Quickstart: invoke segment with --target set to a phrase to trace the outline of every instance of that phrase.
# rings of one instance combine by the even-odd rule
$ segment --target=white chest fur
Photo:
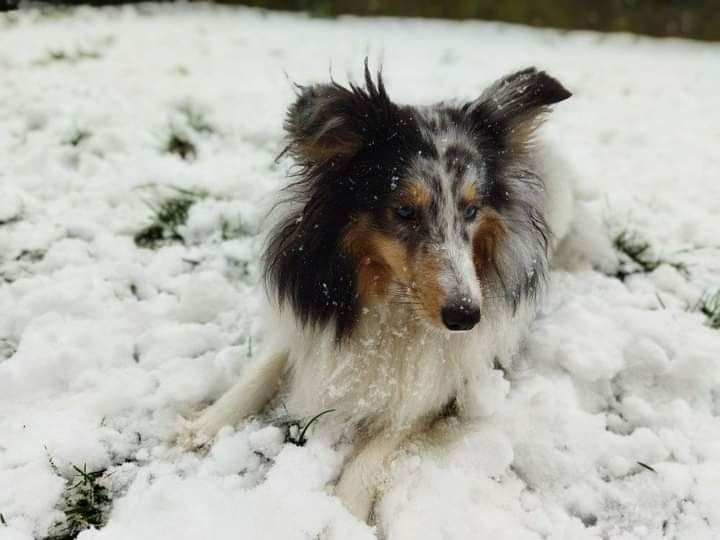
[[[529,313],[524,309],[513,317],[502,310],[470,332],[452,333],[431,328],[426,324],[399,313],[386,306],[377,306],[366,310],[352,337],[340,345],[336,344],[333,333],[329,331],[295,330],[290,340],[288,387],[282,400],[293,417],[307,417],[332,408],[335,421],[375,431],[385,429],[398,430],[413,427],[418,423],[431,418],[454,398],[463,411],[471,407],[474,383],[485,376],[496,357],[506,357],[512,353],[518,341],[519,332],[525,328]]]

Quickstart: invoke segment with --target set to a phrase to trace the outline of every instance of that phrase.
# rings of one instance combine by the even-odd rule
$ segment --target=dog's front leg
[[[225,426],[236,426],[247,417],[257,414],[278,392],[287,361],[288,356],[287,352],[273,354],[249,367],[238,382],[224,394],[214,403],[203,411],[199,417],[186,426],[185,432],[180,438],[180,444],[191,449],[212,440],[221,428]]]
[[[380,433],[360,447],[347,464],[335,489],[335,493],[341,500],[346,508],[360,520],[367,522],[370,517],[379,490],[388,479],[390,460],[409,434],[404,432],[396,432]]]
[[[380,493],[390,479],[390,467],[393,459],[401,453],[422,454],[429,452],[443,452],[463,434],[466,423],[461,421],[455,416],[439,418],[428,426],[396,432],[382,433],[371,439],[355,453],[346,466],[335,489],[335,493],[351,513],[359,519],[367,522],[372,513],[374,505]]]

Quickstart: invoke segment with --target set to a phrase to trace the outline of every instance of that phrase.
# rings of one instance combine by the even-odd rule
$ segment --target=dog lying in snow
[[[390,458],[410,444],[446,441],[445,425],[473,415],[474,389],[495,362],[511,356],[533,317],[549,271],[549,254],[568,229],[572,208],[569,184],[562,170],[549,171],[547,153],[533,142],[535,132],[550,106],[572,95],[555,79],[531,67],[498,80],[473,101],[461,104],[441,103],[426,107],[399,105],[390,100],[379,73],[374,81],[366,65],[364,85],[330,83],[301,87],[286,117],[287,151],[299,169],[282,202],[283,214],[269,237],[265,255],[265,278],[274,309],[273,344],[259,362],[248,368],[240,381],[189,425],[191,438],[209,440],[225,425],[236,426],[245,418],[257,414],[276,397],[298,418],[333,409],[323,420],[353,427],[354,447],[334,490],[354,516],[366,521],[387,477]]]

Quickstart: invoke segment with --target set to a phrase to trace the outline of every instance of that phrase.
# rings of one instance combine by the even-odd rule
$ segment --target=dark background
[[[217,0],[217,3],[255,6],[267,8],[306,12],[313,16],[328,17],[346,14],[493,20],[566,29],[587,29],[605,31],[623,31],[656,36],[673,36],[707,40],[720,40],[720,0],[454,0],[446,1],[424,0]],[[133,2],[119,0],[95,0],[77,1],[69,0],[64,2],[54,1],[45,4],[76,4],[107,5]],[[17,6],[19,0],[0,0],[0,8],[11,9]],[[26,3],[20,1],[21,8]]]

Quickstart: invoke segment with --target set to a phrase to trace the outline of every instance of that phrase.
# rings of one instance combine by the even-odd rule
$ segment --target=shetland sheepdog
[[[357,518],[368,521],[374,502],[388,481],[389,460],[406,447],[429,441],[442,446],[449,422],[456,426],[477,413],[478,386],[496,363],[506,360],[516,351],[546,285],[552,251],[568,228],[573,204],[568,176],[562,168],[549,166],[551,151],[536,140],[536,131],[552,105],[571,97],[571,93],[547,73],[530,67],[499,79],[473,101],[416,107],[392,102],[379,72],[374,78],[365,62],[364,84],[329,83],[300,86],[286,116],[287,155],[294,161],[295,172],[279,203],[280,211],[264,252],[264,273],[272,315],[270,343],[257,362],[246,369],[241,380],[189,425],[191,441],[209,441],[225,425],[235,426],[274,402],[282,402],[291,416],[301,418],[332,409],[323,421],[351,428],[354,446],[333,491]]]

